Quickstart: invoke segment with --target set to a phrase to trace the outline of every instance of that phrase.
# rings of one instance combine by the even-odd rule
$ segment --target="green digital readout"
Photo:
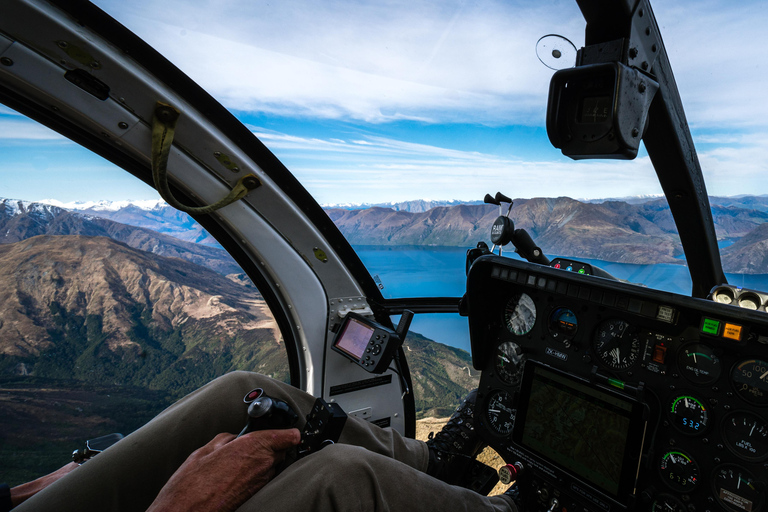
[[[704,318],[701,329],[703,333],[714,335],[718,335],[720,332],[720,321],[708,318]]]

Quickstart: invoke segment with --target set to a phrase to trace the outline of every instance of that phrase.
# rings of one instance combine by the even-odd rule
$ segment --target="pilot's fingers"
[[[293,428],[291,429],[265,430],[252,432],[240,438],[249,443],[252,449],[266,449],[272,452],[283,452],[288,449],[299,444],[301,439],[299,429]]]
[[[209,454],[219,449],[233,440],[236,436],[230,433],[220,433],[205,445],[199,448],[195,453],[199,456],[204,456]]]

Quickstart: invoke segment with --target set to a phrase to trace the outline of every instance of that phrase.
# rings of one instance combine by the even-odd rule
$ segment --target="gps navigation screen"
[[[336,347],[342,350],[348,354],[358,359],[361,358],[374,332],[373,328],[353,318],[349,318],[343,333],[339,337],[336,342]]]
[[[636,475],[636,457],[641,449],[642,429],[638,432],[633,423],[643,423],[640,403],[593,387],[535,365],[534,370],[524,384],[523,397],[518,417],[523,414],[522,432],[515,432],[515,442],[544,457],[582,480],[592,484],[615,497],[630,491]]]

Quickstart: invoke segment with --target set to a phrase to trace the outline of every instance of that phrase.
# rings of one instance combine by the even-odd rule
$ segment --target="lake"
[[[447,247],[397,246],[354,246],[356,251],[372,275],[378,277],[383,285],[382,294],[386,298],[430,296],[447,297],[461,297],[464,293],[466,284],[465,265],[466,248]],[[583,258],[579,260],[599,267],[620,279],[657,289],[690,296],[691,280],[686,266],[671,264],[643,265],[617,263]],[[416,315],[410,329],[444,344],[470,351],[469,334],[466,318],[453,314]],[[743,274],[727,274],[728,282],[736,286],[758,290],[768,290],[768,274],[753,275]],[[504,255],[519,259],[516,254],[509,252]]]

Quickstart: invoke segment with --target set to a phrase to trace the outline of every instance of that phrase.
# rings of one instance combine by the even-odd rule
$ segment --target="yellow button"
[[[722,336],[728,338],[738,341],[740,341],[742,336],[742,326],[733,324],[726,323],[724,327],[724,331]]]

